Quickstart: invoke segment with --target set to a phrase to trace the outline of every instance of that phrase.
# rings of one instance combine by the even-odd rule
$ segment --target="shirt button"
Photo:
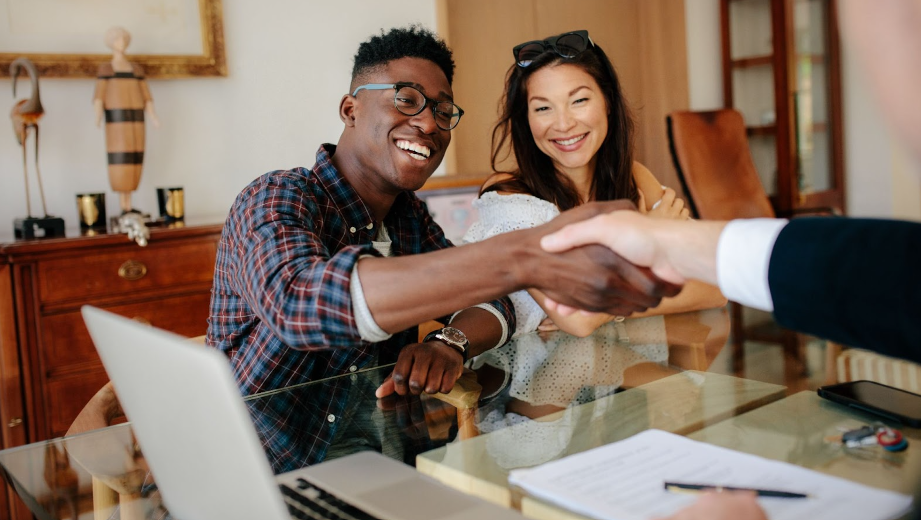
[[[373,229],[373,223],[374,222],[370,223],[366,226],[366,229],[370,230]]]
[[[354,234],[357,230],[355,227],[350,227],[350,232]]]
[[[327,421],[331,423],[333,423],[334,422],[336,418],[334,414],[329,414],[327,417]]]
[[[351,372],[355,372],[357,370],[357,366],[353,365],[349,367],[349,371]]]

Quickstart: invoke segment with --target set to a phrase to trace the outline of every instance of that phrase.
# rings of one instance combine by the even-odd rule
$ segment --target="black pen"
[[[671,492],[680,493],[690,493],[695,494],[709,491],[718,492],[726,491],[729,492],[737,491],[742,492],[752,492],[761,497],[786,498],[810,498],[807,494],[784,491],[749,488],[725,486],[701,484],[697,484],[670,482],[664,482],[664,489]]]

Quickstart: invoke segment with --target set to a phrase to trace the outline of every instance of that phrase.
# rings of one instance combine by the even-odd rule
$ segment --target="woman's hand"
[[[560,330],[559,326],[552,319],[548,317],[543,320],[539,325],[537,329],[540,332],[555,332]]]
[[[653,204],[651,208],[647,208],[645,195],[642,190],[638,190],[639,198],[638,203],[639,211],[653,218],[657,218],[679,220],[687,220],[689,217],[689,211],[685,206],[683,200],[677,197],[676,191],[670,188],[665,188],[660,199]]]

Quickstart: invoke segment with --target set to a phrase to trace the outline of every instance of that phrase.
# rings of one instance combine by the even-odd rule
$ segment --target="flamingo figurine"
[[[25,70],[30,77],[32,90],[30,97],[16,102],[12,108],[11,115],[13,127],[17,140],[23,151],[23,166],[27,211],[27,219],[17,219],[14,224],[16,231],[17,238],[36,238],[35,228],[41,228],[44,236],[58,236],[64,234],[62,218],[48,216],[38,160],[39,140],[39,131],[38,122],[44,113],[39,94],[38,71],[34,64],[26,58],[18,58],[10,64],[10,72],[14,99],[16,95],[17,80],[21,71]],[[36,174],[42,204],[43,218],[33,218],[32,213],[28,177],[26,141],[30,130],[34,131],[35,164]]]

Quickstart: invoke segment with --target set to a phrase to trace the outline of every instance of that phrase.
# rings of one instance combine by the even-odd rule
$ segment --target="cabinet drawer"
[[[93,395],[108,382],[109,378],[102,367],[90,372],[51,381],[46,387],[46,404],[49,438],[59,437],[64,435],[76,417]]]
[[[89,298],[123,294],[145,289],[181,286],[193,283],[208,283],[212,282],[217,243],[213,241],[196,241],[183,244],[172,243],[163,248],[152,244],[144,249],[134,245],[104,253],[43,261],[38,264],[38,279],[40,301],[44,304],[76,300],[84,301]]]
[[[41,317],[39,325],[41,340],[41,354],[45,377],[52,378],[63,371],[74,370],[96,366],[101,364],[79,311]],[[210,292],[202,292],[193,294],[171,297],[145,302],[104,307],[109,311],[190,337],[206,334],[210,299]]]

